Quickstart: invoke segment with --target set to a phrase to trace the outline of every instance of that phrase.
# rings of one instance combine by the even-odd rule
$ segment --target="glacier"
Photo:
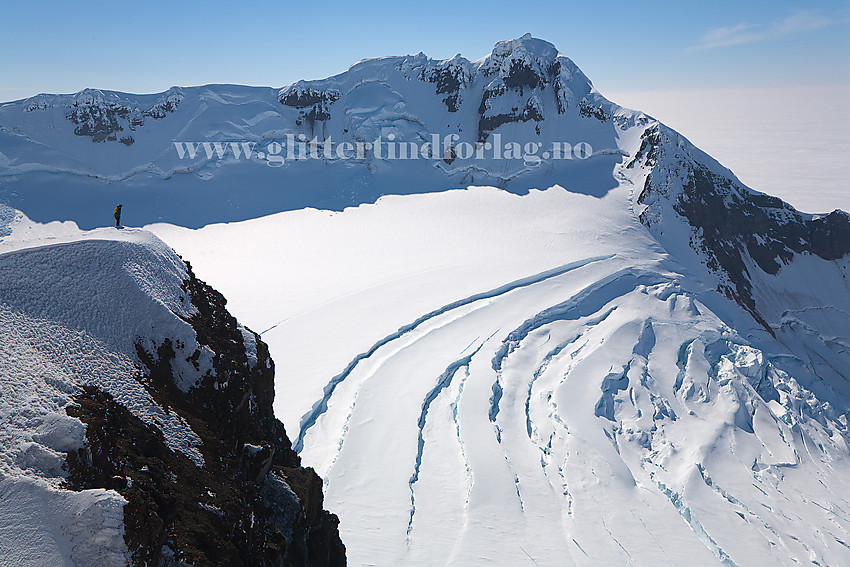
[[[845,339],[836,327],[832,354],[822,361],[836,372],[828,390],[812,364],[772,336],[738,305],[719,293],[704,266],[674,259],[627,208],[628,184],[600,200],[554,187],[520,196],[485,187],[414,196],[393,196],[341,212],[306,210],[195,230],[160,224],[149,228],[184,253],[229,296],[232,309],[256,326],[277,356],[280,388],[288,394],[274,406],[288,427],[300,430],[301,456],[325,479],[328,505],[339,514],[351,565],[524,564],[531,557],[540,564],[788,564],[813,560],[838,565],[847,559],[845,514],[846,396],[841,385],[847,371]],[[832,297],[847,299],[847,285],[833,282]],[[782,270],[807,270],[793,263]]]

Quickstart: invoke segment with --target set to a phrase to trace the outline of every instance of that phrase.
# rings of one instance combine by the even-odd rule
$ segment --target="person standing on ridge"
[[[116,224],[116,228],[120,228],[120,219],[122,206],[120,203],[114,210],[114,216]]]

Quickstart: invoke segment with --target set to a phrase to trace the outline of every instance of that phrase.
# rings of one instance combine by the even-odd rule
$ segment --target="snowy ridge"
[[[178,376],[189,376],[194,369],[187,359],[198,349],[198,365],[211,373],[212,350],[195,342],[195,332],[186,321],[194,311],[181,286],[186,276],[185,266],[167,246],[147,232],[129,229],[120,232],[113,229],[102,229],[91,234],[73,233],[70,227],[64,235],[54,237],[65,242],[53,244],[16,237],[17,230],[26,235],[28,220],[20,219],[8,242],[0,242],[2,283],[0,287],[6,332],[17,335],[16,340],[8,340],[8,348],[38,344],[29,356],[14,356],[7,359],[6,376],[29,376],[33,366],[48,365],[54,370],[42,374],[62,385],[58,389],[70,391],[92,379],[102,380],[108,376],[114,383],[97,383],[141,418],[174,435],[166,436],[173,448],[187,454],[201,466],[204,460],[195,446],[201,441],[180,418],[158,407],[137,380],[136,344],[147,351],[155,351],[164,336],[172,337],[184,345],[175,361]],[[97,299],[74,308],[78,296]],[[195,384],[179,381],[177,386],[185,392]],[[58,374],[55,367],[58,362],[68,365]],[[62,356],[63,352],[78,353],[74,356]],[[39,288],[44,293],[32,293]]]
[[[0,375],[2,379],[0,442],[0,533],[6,561],[53,563],[66,559],[77,565],[125,565],[128,559],[124,538],[124,499],[114,491],[97,489],[74,492],[59,489],[67,474],[65,459],[68,451],[83,449],[85,425],[64,412],[82,386],[91,385],[109,393],[135,415],[160,430],[171,449],[184,453],[200,467],[204,464],[199,438],[179,415],[159,406],[139,381],[140,369],[134,345],[154,350],[165,335],[182,343],[181,353],[199,351],[199,365],[210,365],[210,350],[195,343],[195,332],[184,320],[194,311],[180,286],[186,277],[185,265],[160,241],[145,231],[105,229],[85,234],[70,226],[41,227],[20,216],[10,226],[11,235],[0,242]],[[175,371],[182,376],[179,364],[189,364],[185,354],[175,359]],[[177,384],[188,389],[194,384]]]
[[[498,43],[489,56],[473,62],[459,56],[439,62],[421,54],[361,61],[337,76],[315,81],[301,81],[280,89],[226,85],[174,88],[156,95],[135,95],[88,89],[74,95],[42,95],[0,106],[0,202],[7,202],[37,221],[73,219],[84,228],[99,226],[100,211],[116,200],[123,201],[135,224],[163,221],[195,227],[214,222],[240,220],[308,206],[336,209],[371,202],[386,194],[430,192],[476,184],[495,185],[517,193],[556,182],[602,193],[614,186],[610,171],[629,151],[620,140],[635,137],[625,131],[641,128],[651,121],[641,113],[623,109],[602,97],[576,65],[550,43],[529,36]],[[325,141],[335,148],[344,143],[372,143],[379,138],[405,144],[432,145],[425,158],[397,161],[370,151],[362,158],[340,159],[334,151],[325,154]],[[290,144],[301,136],[319,143],[318,159],[268,161],[269,144]],[[454,149],[462,143],[475,147],[492,146],[482,158],[459,155]],[[506,143],[537,144],[533,157],[501,148]],[[584,142],[594,150],[586,160],[574,158],[569,148]],[[542,154],[564,154],[570,159],[542,159]],[[441,147],[432,147],[436,135]]]
[[[196,278],[190,266],[150,232],[124,227],[81,231],[72,223],[35,224],[21,213],[4,216],[5,233],[0,242],[0,564],[88,566],[254,564],[258,565],[297,564],[345,565],[345,549],[338,536],[336,517],[323,509],[320,477],[300,465],[281,422],[273,418],[274,366],[265,343],[228,313],[223,295]]]
[[[848,258],[850,254],[850,215],[839,210],[826,215],[805,215],[777,198],[748,189],[730,172],[675,132],[661,125],[648,127],[642,138],[641,147],[626,167],[647,171],[642,190],[632,196],[635,210],[641,221],[668,251],[683,262],[703,264],[697,269],[715,281],[718,290],[737,303],[786,349],[797,357],[806,372],[812,372],[821,378],[807,385],[825,398],[847,395],[846,378],[850,362],[843,338],[850,306],[850,284],[848,280]],[[735,327],[740,323],[740,318],[728,322]]]

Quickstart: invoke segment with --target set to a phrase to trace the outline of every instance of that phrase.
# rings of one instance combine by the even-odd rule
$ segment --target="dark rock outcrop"
[[[335,89],[329,89],[323,90],[306,87],[301,83],[297,83],[279,95],[279,103],[299,110],[299,117],[297,121],[299,125],[305,122],[312,128],[315,122],[321,122],[331,119],[330,108],[341,96],[340,92]]]
[[[804,215],[779,198],[749,190],[732,178],[712,171],[705,165],[685,155],[674,155],[668,150],[677,146],[659,126],[653,126],[644,133],[640,148],[627,168],[639,163],[651,169],[638,199],[639,204],[650,204],[639,220],[651,229],[664,214],[658,210],[665,203],[692,228],[691,248],[705,257],[708,270],[723,276],[718,290],[744,308],[770,333],[774,331],[759,311],[753,296],[753,269],[774,275],[799,254],[811,254],[826,260],[836,260],[850,254],[850,215],[840,210],[822,216]],[[665,189],[663,179],[672,173],[670,161],[683,182],[674,194]]]
[[[579,111],[581,116],[587,118],[594,118],[601,122],[607,122],[611,117],[600,105],[596,105],[590,102],[586,99],[583,99],[579,104]]]
[[[129,147],[134,141],[131,136],[125,136],[118,140],[118,133],[126,129],[133,131],[144,124],[146,119],[162,119],[177,109],[183,96],[179,89],[173,88],[167,92],[149,108],[141,109],[136,106],[120,100],[114,95],[105,97],[101,92],[88,90],[77,94],[65,117],[76,125],[74,131],[75,135],[89,137],[95,142],[112,141],[119,141]]]
[[[497,99],[509,91],[507,87],[503,85],[485,88],[479,108],[478,141],[483,143],[495,129],[504,124],[530,121],[543,122],[544,116],[538,98],[527,98],[522,107],[514,106],[507,111],[494,111],[491,107],[491,99]]]
[[[67,411],[87,424],[86,447],[68,454],[68,487],[74,489],[104,488],[117,490],[129,502],[125,508],[125,537],[134,565],[253,566],[345,566],[345,550],[337,532],[338,519],[323,509],[322,481],[311,468],[302,468],[281,423],[273,416],[274,367],[265,344],[254,334],[243,330],[225,308],[226,298],[194,276],[189,266],[189,279],[183,284],[197,312],[189,321],[197,333],[198,342],[214,351],[213,373],[198,374],[197,386],[185,393],[176,388],[171,364],[176,352],[170,339],[165,339],[153,353],[137,345],[138,356],[145,368],[139,379],[159,405],[180,415],[202,440],[203,467],[197,466],[187,455],[169,449],[160,430],[141,421],[106,393],[94,387],[83,388]]]
[[[458,55],[453,59],[442,62],[437,66],[424,69],[420,75],[420,79],[435,84],[436,95],[448,95],[442,99],[449,112],[457,112],[462,101],[461,91],[468,86],[471,80],[471,75],[468,61]]]
[[[529,122],[535,122],[535,132],[539,133],[539,125],[547,114],[543,101],[555,99],[557,114],[564,114],[577,97],[586,96],[591,90],[590,84],[572,62],[558,54],[557,50],[550,44],[536,40],[527,34],[518,40],[498,43],[481,68],[481,73],[491,81],[484,87],[479,107],[478,142],[484,142],[493,131],[505,124]],[[612,117],[599,105],[583,99],[579,114],[584,117],[592,117],[604,122]]]

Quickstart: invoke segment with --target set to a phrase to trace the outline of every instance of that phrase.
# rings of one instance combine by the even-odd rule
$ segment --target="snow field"
[[[748,565],[816,560],[826,565],[848,561],[846,502],[839,491],[830,496],[825,487],[840,487],[848,450],[822,407],[808,405],[810,374],[789,375],[778,342],[748,343],[749,328],[734,332],[708,305],[726,317],[739,308],[719,300],[712,281],[696,278],[698,267],[671,259],[621,203],[630,199],[631,186],[627,183],[600,200],[556,187],[519,197],[489,187],[391,198],[337,213],[307,210],[195,230],[157,224],[150,229],[192,259],[197,272],[225,292],[231,309],[269,343],[279,376],[276,409],[305,461],[325,479],[327,507],[338,514],[351,565],[630,564]]]

